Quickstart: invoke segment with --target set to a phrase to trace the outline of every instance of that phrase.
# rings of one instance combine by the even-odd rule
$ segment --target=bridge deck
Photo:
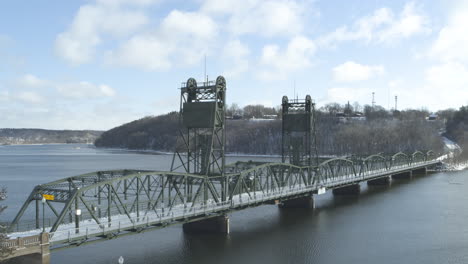
[[[233,195],[228,201],[220,202],[216,202],[212,199],[208,199],[205,203],[190,203],[180,204],[170,207],[157,208],[153,210],[140,210],[139,213],[133,212],[129,214],[119,214],[111,216],[111,221],[106,217],[100,217],[100,225],[93,219],[82,220],[79,224],[79,229],[74,228],[76,223],[60,224],[55,232],[50,233],[50,241],[51,245],[60,246],[65,246],[85,242],[89,242],[101,239],[124,234],[129,232],[142,231],[179,223],[184,223],[210,217],[245,208],[270,203],[275,200],[282,200],[303,195],[308,195],[312,193],[317,193],[319,188],[332,189],[392,175],[427,167],[440,163],[437,160],[414,162],[410,166],[402,165],[365,171],[358,176],[351,174],[325,178],[310,185],[299,183],[288,185],[276,190],[244,192]],[[36,229],[25,232],[10,233],[9,237],[18,237],[29,236],[40,233],[43,229]]]

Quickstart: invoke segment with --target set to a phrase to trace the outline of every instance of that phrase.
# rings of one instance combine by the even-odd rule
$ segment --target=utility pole
[[[374,111],[375,103],[375,92],[372,92],[372,108]]]
[[[397,111],[397,106],[398,96],[395,95],[395,111]]]

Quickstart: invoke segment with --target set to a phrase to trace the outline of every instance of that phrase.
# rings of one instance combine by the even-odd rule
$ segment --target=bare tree
[[[4,241],[8,239],[7,235],[6,234],[7,224],[0,222],[0,257],[7,255],[11,252],[11,250],[2,246]],[[0,201],[2,201],[6,199],[7,197],[6,187],[0,187]],[[0,215],[7,207],[8,206],[1,205],[0,206]]]

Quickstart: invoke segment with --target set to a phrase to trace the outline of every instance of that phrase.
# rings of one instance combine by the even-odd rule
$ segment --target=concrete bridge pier
[[[412,171],[408,171],[406,172],[405,172],[397,174],[392,175],[392,179],[411,179],[413,174],[413,172]]]
[[[368,186],[376,186],[389,185],[390,183],[390,176],[386,176],[384,177],[383,177],[372,180],[367,181]]]
[[[183,224],[183,231],[186,233],[218,233],[229,234],[230,230],[229,219],[227,215],[222,215],[220,216],[216,216],[196,221]]]
[[[333,191],[332,191],[334,195],[358,195],[360,192],[360,185],[358,184],[351,184],[353,185],[349,185],[342,187],[333,189]]]
[[[306,196],[292,199],[284,200],[278,205],[280,209],[281,208],[295,208],[314,209],[315,207],[315,205],[314,200],[312,195],[308,196]]]
[[[33,237],[21,238],[23,237],[15,239],[16,245],[12,248],[13,252],[12,255],[10,255],[5,259],[0,258],[0,262],[7,260],[7,263],[14,264],[50,264],[50,260],[49,233],[42,233]],[[35,240],[32,242],[31,238]]]
[[[422,168],[412,171],[413,175],[427,175],[427,168],[425,167],[423,168]]]

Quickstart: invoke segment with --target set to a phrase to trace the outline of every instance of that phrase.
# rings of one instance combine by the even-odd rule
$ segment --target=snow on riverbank
[[[459,171],[464,170],[468,168],[468,161],[456,163],[450,162],[446,162],[451,159],[452,159],[458,155],[462,152],[462,148],[455,142],[445,137],[442,137],[443,141],[445,145],[445,150],[446,154],[442,155],[437,159],[441,161],[445,161],[441,170],[446,171]]]
[[[460,152],[462,151],[460,146],[455,142],[445,137],[442,137],[443,143],[444,141],[446,151],[449,152]]]

